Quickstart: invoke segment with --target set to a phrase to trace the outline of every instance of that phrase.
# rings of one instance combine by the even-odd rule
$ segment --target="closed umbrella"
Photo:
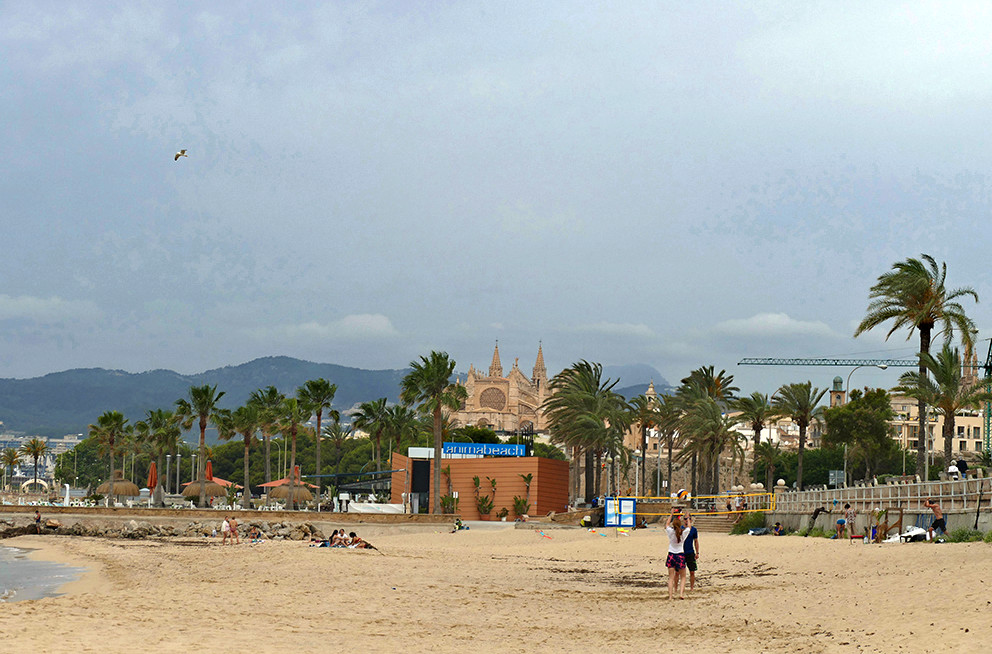
[[[146,486],[150,489],[154,489],[157,485],[157,471],[156,462],[152,461],[149,468],[148,477]]]

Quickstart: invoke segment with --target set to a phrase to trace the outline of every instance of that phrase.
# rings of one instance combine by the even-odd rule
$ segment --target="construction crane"
[[[877,366],[884,365],[888,367],[916,367],[920,364],[918,359],[848,359],[826,358],[744,358],[737,365],[773,365],[796,366],[841,366],[846,367],[869,366]],[[988,366],[992,365],[992,358],[986,365],[989,371]],[[992,348],[990,348],[990,357],[992,357]]]

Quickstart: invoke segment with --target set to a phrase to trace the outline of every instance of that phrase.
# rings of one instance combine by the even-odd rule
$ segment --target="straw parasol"
[[[295,503],[310,501],[313,499],[313,494],[308,488],[300,486],[294,486],[293,501]],[[289,485],[285,484],[273,488],[269,493],[269,497],[276,499],[286,499],[289,495]]]
[[[123,473],[119,470],[114,470],[113,474],[114,486],[114,493],[115,497],[131,497],[140,495],[140,490],[138,486],[132,482],[123,478]],[[109,480],[97,487],[96,493],[105,495],[109,493]]]
[[[206,479],[206,495],[210,497],[221,497],[227,495],[227,487],[234,485],[237,489],[242,487],[225,480],[214,477],[212,473],[212,462],[208,461],[206,465],[205,475]],[[198,498],[200,491],[200,485],[198,480],[184,483],[185,488],[182,492],[182,496],[188,498]]]

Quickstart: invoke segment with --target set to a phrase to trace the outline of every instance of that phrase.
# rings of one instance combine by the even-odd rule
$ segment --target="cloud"
[[[761,313],[745,319],[732,319],[716,324],[713,331],[724,336],[761,337],[802,337],[806,336],[817,337],[837,337],[836,333],[826,324],[820,321],[803,321],[794,319],[784,313]]]
[[[292,341],[308,341],[316,339],[333,340],[370,340],[397,337],[399,333],[392,324],[389,318],[381,314],[352,314],[330,322],[323,323],[312,321],[294,324],[286,324],[249,330],[250,334],[258,338],[282,338]]]
[[[89,301],[64,300],[57,296],[45,298],[29,296],[12,296],[0,294],[0,320],[21,319],[44,323],[60,322],[66,320],[91,320],[99,317],[101,313],[95,304]]]
[[[630,337],[650,338],[655,336],[655,332],[649,327],[641,323],[621,323],[600,322],[589,324],[576,326],[575,331],[613,336]]]

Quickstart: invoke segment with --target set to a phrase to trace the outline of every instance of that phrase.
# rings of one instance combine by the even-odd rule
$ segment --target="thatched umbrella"
[[[206,491],[206,495],[210,497],[217,497],[226,496],[227,492],[226,488],[219,484],[214,480],[208,480],[205,485]],[[200,486],[198,481],[184,483],[185,487],[182,492],[182,496],[186,498],[199,498]]]
[[[138,486],[129,480],[124,479],[121,471],[115,469],[113,478],[114,482],[114,493],[115,497],[131,497],[140,495],[140,490]],[[109,480],[99,486],[95,491],[99,494],[105,495],[109,493],[110,485]]]
[[[294,486],[293,499],[294,504],[296,503],[310,501],[313,499],[313,494],[308,488],[300,486]],[[289,495],[289,484],[275,487],[269,492],[269,497],[276,499],[286,499]]]

